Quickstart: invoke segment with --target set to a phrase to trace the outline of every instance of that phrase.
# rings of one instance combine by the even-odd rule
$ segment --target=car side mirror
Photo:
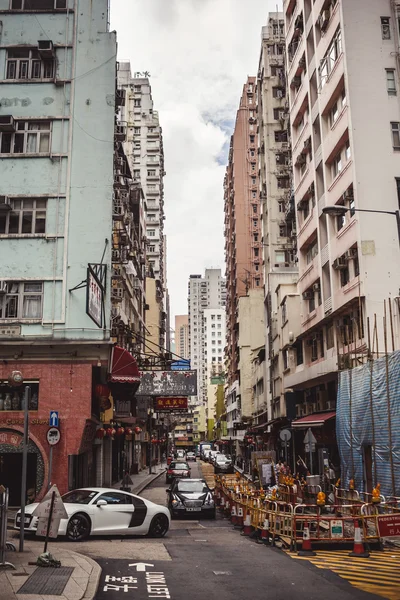
[[[167,488],[166,491],[166,493],[170,493],[171,492],[171,488]]]
[[[96,505],[99,507],[105,506],[107,505],[107,501],[103,499],[101,499],[97,501]]]

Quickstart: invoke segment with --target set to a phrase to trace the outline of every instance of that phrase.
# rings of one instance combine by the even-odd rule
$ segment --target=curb
[[[89,576],[87,586],[81,600],[93,600],[97,592],[98,587],[100,580],[102,569],[98,563],[88,556],[77,552],[71,551],[67,551],[72,555],[78,558],[81,558],[87,561],[92,567],[92,571]]]
[[[137,488],[133,489],[131,493],[138,495],[148,487],[151,483],[157,479],[166,472],[163,470],[153,476],[152,478],[136,487]]]

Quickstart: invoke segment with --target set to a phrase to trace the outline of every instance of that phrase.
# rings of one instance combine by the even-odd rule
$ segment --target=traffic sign
[[[315,437],[312,432],[311,428],[309,428],[304,438],[304,444],[313,444],[315,445],[317,441]]]
[[[58,444],[61,438],[60,430],[56,427],[50,427],[47,432],[47,441],[50,446],[54,446]]]
[[[40,518],[43,517],[48,518],[50,511],[51,501],[53,492],[55,492],[55,498],[53,508],[52,518],[57,519],[68,518],[68,514],[66,510],[59,491],[56,485],[53,485],[40,503],[35,509],[32,514]]]
[[[280,431],[279,435],[281,440],[285,442],[289,441],[291,439],[292,435],[290,430],[288,429],[284,429]]]
[[[50,427],[59,427],[59,415],[58,411],[50,411],[49,423]]]

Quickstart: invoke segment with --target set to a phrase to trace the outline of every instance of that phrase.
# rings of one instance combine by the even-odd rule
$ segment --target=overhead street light
[[[392,211],[388,211],[369,209],[350,208],[342,205],[334,205],[332,206],[327,206],[322,209],[322,213],[333,216],[337,217],[344,216],[348,211],[355,212],[360,212],[373,213],[393,215],[396,217],[398,236],[399,246],[400,246],[400,210]]]

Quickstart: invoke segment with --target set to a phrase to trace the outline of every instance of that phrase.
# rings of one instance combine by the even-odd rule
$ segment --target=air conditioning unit
[[[15,130],[15,123],[14,119],[12,115],[0,115],[0,131],[3,132],[14,132]]]
[[[350,248],[346,253],[346,258],[349,259],[353,259],[357,258],[358,254],[358,250],[357,247],[353,247],[355,248]]]
[[[118,287],[113,287],[111,290],[111,297],[113,301],[122,301],[124,294],[124,288],[121,286],[116,286]]]
[[[344,201],[349,201],[354,199],[354,197],[353,190],[346,190],[343,194],[342,198],[343,198]]]
[[[0,213],[2,212],[6,212],[10,211],[12,207],[11,204],[10,199],[6,196],[0,196]]]
[[[313,299],[314,295],[312,291],[308,290],[304,292],[303,292],[302,296],[303,300],[309,300]]]
[[[112,252],[112,262],[119,262],[121,256],[120,253],[119,249],[113,249]]]
[[[320,284],[318,283],[314,283],[312,287],[313,291],[316,292],[320,291]]]
[[[0,281],[0,296],[6,294],[8,290],[7,282],[5,281]]]
[[[291,237],[296,238],[297,234],[297,230],[296,227],[293,227],[291,233]]]
[[[134,289],[138,290],[139,288],[140,290],[140,279],[138,277],[134,277],[133,279],[133,283],[132,284]]]
[[[328,10],[323,10],[318,20],[319,28],[320,26],[321,31],[325,31],[329,22],[330,16],[330,11]]]
[[[341,256],[334,260],[334,261],[332,265],[335,270],[338,270],[345,269],[347,266],[348,261],[346,257],[345,256]]]
[[[51,40],[39,40],[38,43],[38,50],[39,54],[42,59],[49,59],[54,58],[55,54],[53,43]]]

